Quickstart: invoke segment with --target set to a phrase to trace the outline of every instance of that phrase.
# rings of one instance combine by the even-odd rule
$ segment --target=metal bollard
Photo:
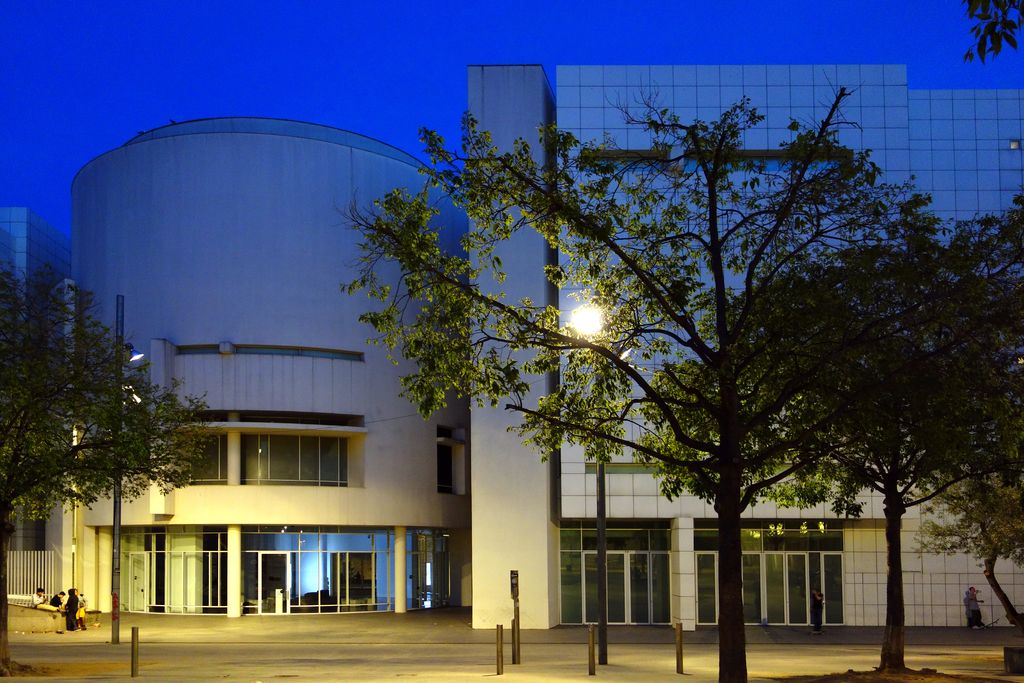
[[[518,634],[519,632],[517,620],[514,616],[512,621],[511,628],[512,665],[520,664],[519,657]]]
[[[497,624],[496,629],[496,675],[503,675],[503,627],[501,624]]]
[[[683,637],[682,624],[677,622],[674,626],[675,634],[676,660],[676,674],[684,674],[683,643]]]
[[[596,675],[595,641],[595,626],[591,623],[588,627],[588,675],[592,676]]]
[[[139,676],[139,626],[131,626],[131,677],[134,678]]]
[[[521,658],[521,621],[519,611],[519,603],[517,598],[514,604],[513,637],[514,648],[513,659],[513,663],[518,665],[522,663]]]

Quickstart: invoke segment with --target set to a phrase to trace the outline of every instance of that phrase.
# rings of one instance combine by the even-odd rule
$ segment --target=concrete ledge
[[[56,632],[63,629],[65,623],[64,616],[58,611],[51,611],[16,605],[8,605],[8,630],[24,632]]]
[[[1008,646],[1004,646],[1003,650],[1004,656],[1004,669],[1006,673],[1024,673],[1024,647]]]

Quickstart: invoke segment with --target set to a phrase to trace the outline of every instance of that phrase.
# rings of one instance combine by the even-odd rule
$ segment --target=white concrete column
[[[228,601],[227,612],[227,617],[240,617],[242,613],[242,583],[241,579],[242,557],[241,525],[228,525],[227,530],[227,597]]]
[[[694,527],[693,518],[673,518],[671,530],[670,567],[672,574],[671,589],[672,593],[671,616],[673,623],[682,623],[684,630],[691,631],[696,630],[696,601],[697,597],[696,584],[696,574],[694,550]]]
[[[112,558],[112,527],[102,527],[98,529],[97,546],[96,579],[97,587],[95,593],[89,596],[89,604],[103,612],[111,612],[111,570],[110,565]]]
[[[407,561],[407,548],[406,538],[407,530],[405,526],[397,526],[393,529],[395,534],[394,553],[394,589],[395,613],[405,613],[407,609],[407,582],[408,578]]]
[[[241,476],[241,433],[237,431],[228,431],[227,436],[227,485],[239,485]],[[228,422],[234,422],[239,421],[240,417],[237,412],[232,412],[228,414]]]
[[[230,430],[227,434],[227,485],[239,485],[241,476],[241,436],[240,432]]]

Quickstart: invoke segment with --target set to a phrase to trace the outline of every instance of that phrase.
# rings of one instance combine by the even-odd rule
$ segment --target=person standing
[[[77,631],[77,613],[79,605],[79,601],[77,593],[77,589],[72,587],[68,589],[67,600],[65,604],[66,631]]]
[[[823,613],[824,599],[823,594],[815,588],[811,593],[810,612],[811,610],[811,622],[813,627],[812,634],[818,635],[822,634]]]
[[[79,605],[76,614],[77,627],[82,630],[86,630],[87,628],[86,620],[87,614],[87,602],[84,593],[78,596]]]
[[[984,628],[980,607],[980,603],[985,601],[978,599],[976,587],[971,586],[965,593],[963,601],[968,622],[968,628],[977,629]]]

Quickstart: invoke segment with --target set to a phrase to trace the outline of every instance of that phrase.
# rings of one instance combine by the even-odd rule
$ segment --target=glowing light
[[[592,336],[601,332],[604,327],[604,313],[600,308],[592,305],[584,305],[577,308],[572,312],[569,324],[573,328],[582,336]]]

